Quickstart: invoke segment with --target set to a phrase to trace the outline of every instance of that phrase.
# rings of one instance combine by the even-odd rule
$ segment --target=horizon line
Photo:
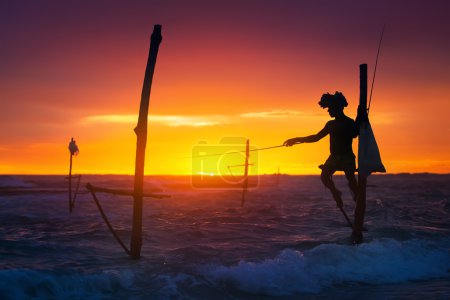
[[[370,175],[379,175],[381,176],[394,175],[450,175],[450,172],[446,173],[428,172],[399,172],[395,173],[373,173]],[[46,173],[48,174],[40,173],[0,173],[0,176],[69,176],[65,173]],[[248,175],[249,177],[264,176],[282,175],[283,176],[320,176],[320,173],[298,174],[300,173],[264,173],[260,174]],[[124,173],[80,173],[72,176],[78,175],[87,176],[134,176],[134,174]],[[180,176],[202,176],[197,174],[144,174],[144,176]],[[334,174],[340,177],[340,175],[345,176],[345,174],[340,174]],[[216,175],[213,177],[220,176],[222,175]],[[357,173],[355,171],[355,176]]]

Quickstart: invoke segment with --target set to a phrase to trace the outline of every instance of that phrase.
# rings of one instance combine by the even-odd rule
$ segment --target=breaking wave
[[[243,292],[276,296],[285,296],[300,293],[317,293],[330,286],[348,283],[381,284],[398,283],[416,280],[423,280],[436,278],[449,277],[450,267],[450,254],[449,247],[438,243],[422,240],[412,240],[401,242],[391,239],[380,239],[358,246],[331,244],[323,244],[303,252],[290,249],[286,249],[273,259],[267,259],[261,262],[250,262],[242,261],[238,264],[233,266],[208,266],[203,269],[204,274],[218,283],[229,285]]]

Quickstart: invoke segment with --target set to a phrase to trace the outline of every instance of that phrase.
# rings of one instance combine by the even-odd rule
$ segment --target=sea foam
[[[401,242],[391,239],[380,239],[357,246],[334,244],[323,244],[303,252],[290,249],[285,249],[273,259],[267,259],[261,262],[250,262],[242,261],[233,266],[209,266],[202,269],[203,274],[220,284],[230,285],[239,290],[250,293],[277,296],[285,296],[300,293],[317,293],[330,286],[342,284],[356,284],[360,283],[369,284],[398,283],[414,280],[425,280],[435,278],[449,277],[450,267],[450,255],[448,243],[438,243],[422,240],[412,240]]]
[[[125,290],[129,290],[134,280],[134,275],[131,271],[119,272],[116,270],[106,270],[97,274],[80,274],[75,272],[67,273],[58,273],[47,271],[40,271],[25,269],[7,269],[5,270],[0,270],[0,294],[3,299],[65,299],[80,298],[103,299],[104,295],[118,295]]]

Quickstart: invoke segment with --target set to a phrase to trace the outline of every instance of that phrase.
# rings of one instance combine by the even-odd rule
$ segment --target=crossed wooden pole
[[[91,193],[102,217],[113,235],[125,251],[128,254],[134,259],[140,259],[142,244],[142,223],[143,197],[162,198],[166,198],[171,196],[159,194],[144,193],[143,189],[144,179],[145,154],[147,141],[147,130],[149,103],[152,82],[159,46],[162,40],[161,31],[161,25],[155,25],[151,38],[149,53],[144,79],[137,125],[134,130],[137,138],[135,168],[134,183],[134,187],[133,191],[127,190],[108,189],[94,186],[89,183],[85,186]],[[134,197],[130,247],[128,248],[118,235],[106,216],[96,195],[96,192],[107,193],[119,195],[129,195]]]

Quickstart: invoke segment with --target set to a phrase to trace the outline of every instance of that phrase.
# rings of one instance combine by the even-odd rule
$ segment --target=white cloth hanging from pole
[[[386,172],[385,168],[382,162],[378,146],[371,126],[369,120],[360,122],[359,140],[358,149],[358,168],[359,174],[366,177],[375,172]]]

